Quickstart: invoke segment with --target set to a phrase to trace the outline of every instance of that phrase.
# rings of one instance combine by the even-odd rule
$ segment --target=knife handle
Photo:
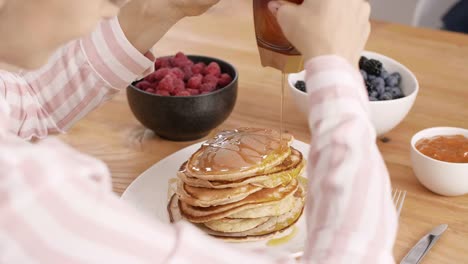
[[[436,235],[434,234],[428,234],[423,237],[410,251],[403,259],[400,263],[401,264],[418,264],[429,251],[440,237],[441,233],[440,233]],[[445,232],[446,226],[446,225],[441,227]]]

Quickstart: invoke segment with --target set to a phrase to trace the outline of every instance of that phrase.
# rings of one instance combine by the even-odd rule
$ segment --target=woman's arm
[[[392,250],[395,239],[397,223],[395,209],[392,203],[389,175],[375,142],[376,136],[368,115],[368,101],[362,78],[357,70],[357,64],[370,32],[370,4],[363,0],[306,0],[300,6],[280,1],[272,1],[269,7],[276,16],[286,36],[308,61],[306,65],[306,80],[309,94],[310,110],[309,123],[312,134],[308,165],[309,183],[306,214],[308,225],[308,239],[305,260],[311,263],[393,263]]]
[[[6,136],[0,125],[0,196],[0,262],[5,263],[159,263],[251,263],[266,264],[277,263],[270,256],[241,251],[204,234],[191,224],[183,223],[172,225],[148,219],[112,193],[110,176],[105,164],[90,157],[79,153],[55,139],[45,139],[34,144]],[[5,120],[0,111],[0,124]]]
[[[173,25],[186,16],[195,16],[203,13],[220,0],[196,0],[192,1],[180,0],[132,0],[123,7],[118,17],[113,19],[101,22],[92,34],[80,40],[73,41],[55,53],[47,65],[36,71],[24,72],[16,74],[0,70],[0,96],[4,97],[10,106],[13,120],[10,125],[13,132],[23,138],[30,139],[34,137],[42,138],[51,133],[65,131],[81,118],[105,101],[109,99],[119,91],[152,66],[152,55],[148,53],[151,48]],[[141,54],[148,54],[149,59]]]
[[[308,223],[308,239],[305,260],[311,263],[359,263],[364,264],[383,263],[393,263],[393,244],[395,240],[397,223],[395,210],[392,201],[389,175],[376,144],[376,134],[368,115],[368,101],[361,75],[347,60],[337,56],[321,56],[313,59],[306,64],[307,75],[306,76],[310,107],[309,125],[313,134],[308,163],[308,174],[309,180],[306,215]]]
[[[10,108],[12,120],[10,126],[11,131],[23,138],[29,139],[33,137],[42,138],[51,133],[65,131],[81,118],[105,101],[109,99],[119,91],[152,66],[152,61],[143,55],[130,44],[121,29],[118,20],[115,18],[110,20],[102,21],[91,35],[80,40],[71,42],[55,53],[47,65],[38,70],[18,73],[0,72],[0,95],[4,97]]]

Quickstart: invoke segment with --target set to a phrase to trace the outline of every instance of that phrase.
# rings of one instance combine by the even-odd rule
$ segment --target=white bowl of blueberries
[[[419,91],[419,84],[414,74],[405,66],[391,58],[374,52],[366,51],[362,55],[359,64],[360,71],[366,86],[369,98],[370,104],[371,119],[378,135],[382,135],[388,132],[397,126],[406,116],[412,107]],[[308,115],[307,87],[304,82],[305,76],[305,71],[297,73],[290,74],[288,78],[289,86],[295,102],[300,111]]]

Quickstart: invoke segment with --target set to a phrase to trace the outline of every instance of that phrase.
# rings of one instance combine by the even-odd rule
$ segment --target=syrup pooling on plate
[[[292,229],[289,234],[281,237],[272,239],[267,242],[267,245],[270,246],[279,246],[287,243],[295,237],[298,231],[298,228],[295,226],[293,226]]]
[[[191,170],[200,173],[215,174],[231,172],[243,171],[253,167],[258,166],[268,161],[269,158],[280,153],[288,148],[288,140],[280,140],[280,134],[276,131],[267,129],[241,128],[240,129],[225,131],[219,133],[212,139],[203,144],[202,152],[191,165]]]

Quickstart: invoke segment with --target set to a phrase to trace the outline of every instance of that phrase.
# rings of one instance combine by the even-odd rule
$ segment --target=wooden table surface
[[[421,90],[414,106],[405,120],[386,136],[391,140],[387,143],[378,143],[391,175],[393,187],[408,190],[408,195],[401,215],[399,232],[394,251],[395,257],[398,262],[420,238],[424,234],[438,224],[447,223],[449,228],[426,258],[423,263],[448,263],[468,263],[468,195],[453,198],[439,196],[429,191],[419,184],[412,171],[410,159],[410,139],[417,131],[434,126],[451,126],[468,128],[468,35],[457,34],[424,29],[418,29],[400,25],[375,22],[367,49],[379,52],[394,58],[409,67],[415,74],[420,82]],[[249,0],[224,0],[207,14],[201,17],[186,19],[175,26],[155,47],[156,55],[166,55],[181,51],[191,54],[202,54],[222,58],[234,64],[240,72],[239,94],[236,106],[230,117],[219,129],[230,129],[242,126],[255,126],[279,128],[279,116],[281,75],[277,71],[261,67],[258,55]],[[68,134],[59,136],[65,141],[82,151],[105,161],[113,174],[114,191],[119,194],[140,174],[152,165],[168,155],[195,142],[176,143],[160,139],[136,121],[129,109],[124,91],[114,99],[89,115],[75,126]],[[309,142],[310,135],[305,117],[297,111],[290,96],[286,93],[285,114],[285,128],[301,141]]]

